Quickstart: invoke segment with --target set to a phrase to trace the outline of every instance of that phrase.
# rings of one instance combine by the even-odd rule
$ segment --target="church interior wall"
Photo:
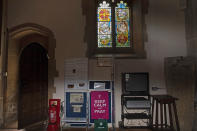
[[[161,1],[149,0],[149,6],[148,13],[145,20],[147,35],[147,39],[145,42],[145,49],[148,56],[144,59],[115,59],[115,66],[115,102],[116,126],[118,126],[118,122],[121,119],[120,112],[121,72],[149,72],[150,77],[150,87],[155,86],[165,88],[164,65],[164,57],[185,56],[187,55],[185,32],[185,27],[184,12],[179,7],[178,0],[169,0]],[[8,29],[18,25],[26,23],[35,23],[48,28],[53,32],[56,40],[55,56],[56,62],[56,70],[58,71],[58,75],[55,80],[54,85],[57,88],[53,95],[53,98],[59,98],[64,99],[64,59],[73,58],[85,57],[87,45],[84,41],[85,23],[85,19],[82,13],[82,0],[59,0],[61,1],[35,0],[31,1],[23,0],[18,1],[8,0]],[[89,80],[112,80],[111,76],[112,70],[111,68],[104,68],[102,67],[98,68],[96,64],[96,60],[91,59],[89,63]],[[167,90],[152,91],[150,88],[150,94],[165,94]]]

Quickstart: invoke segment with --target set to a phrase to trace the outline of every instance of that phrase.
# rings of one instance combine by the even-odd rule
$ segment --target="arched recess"
[[[43,26],[37,24],[31,23],[26,23],[9,29],[8,57],[7,68],[8,71],[7,84],[4,112],[5,116],[5,127],[8,128],[18,128],[18,111],[20,107],[18,103],[19,89],[19,64],[20,56],[24,48],[28,46],[29,44],[34,43],[38,43],[47,51],[48,63],[48,99],[52,98],[52,95],[55,91],[54,83],[54,79],[57,75],[56,66],[55,53],[56,41],[53,32],[49,29]]]

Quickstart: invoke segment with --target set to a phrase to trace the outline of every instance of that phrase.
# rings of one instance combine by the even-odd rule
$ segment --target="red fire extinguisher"
[[[51,107],[51,109],[49,111],[49,123],[56,123],[57,119],[56,116],[57,112],[56,114],[56,108],[55,107]]]
[[[60,99],[50,99],[49,102],[49,109],[48,114],[49,112],[48,116],[49,114],[49,121],[47,131],[58,131],[58,130],[60,127]]]

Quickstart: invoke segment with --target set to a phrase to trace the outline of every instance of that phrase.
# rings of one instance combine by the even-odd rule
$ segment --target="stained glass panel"
[[[98,22],[98,34],[110,34],[111,32],[111,22]]]
[[[129,10],[127,9],[118,9],[117,7],[116,12],[116,21],[128,21],[129,19]]]
[[[111,8],[107,2],[106,1],[102,1],[104,2],[100,3],[97,11],[97,27],[98,37],[97,35],[98,41],[98,46],[99,48],[104,47],[112,47],[112,31],[111,27],[112,29],[111,20]]]
[[[126,22],[117,22],[116,25],[116,46],[119,47],[130,47],[130,43],[129,38],[130,40],[129,35],[129,24]]]
[[[111,21],[111,9],[109,8],[99,8],[98,11],[98,21]]]
[[[111,35],[98,35],[98,47],[112,47],[112,42]]]
[[[115,24],[116,30],[115,28],[116,32],[116,47],[130,47],[130,27],[129,22],[130,24],[129,15],[129,7],[128,9],[127,4],[122,1],[121,0],[119,4],[118,2],[116,9],[115,7]]]

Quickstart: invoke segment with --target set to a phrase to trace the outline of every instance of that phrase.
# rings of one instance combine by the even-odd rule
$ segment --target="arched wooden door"
[[[18,127],[19,129],[24,128],[29,125],[34,124],[41,121],[46,119],[47,113],[47,109],[48,103],[47,105],[48,99],[48,65],[47,52],[41,45],[36,43],[32,43],[23,49],[20,59],[19,73],[20,77],[19,95],[18,116]]]

